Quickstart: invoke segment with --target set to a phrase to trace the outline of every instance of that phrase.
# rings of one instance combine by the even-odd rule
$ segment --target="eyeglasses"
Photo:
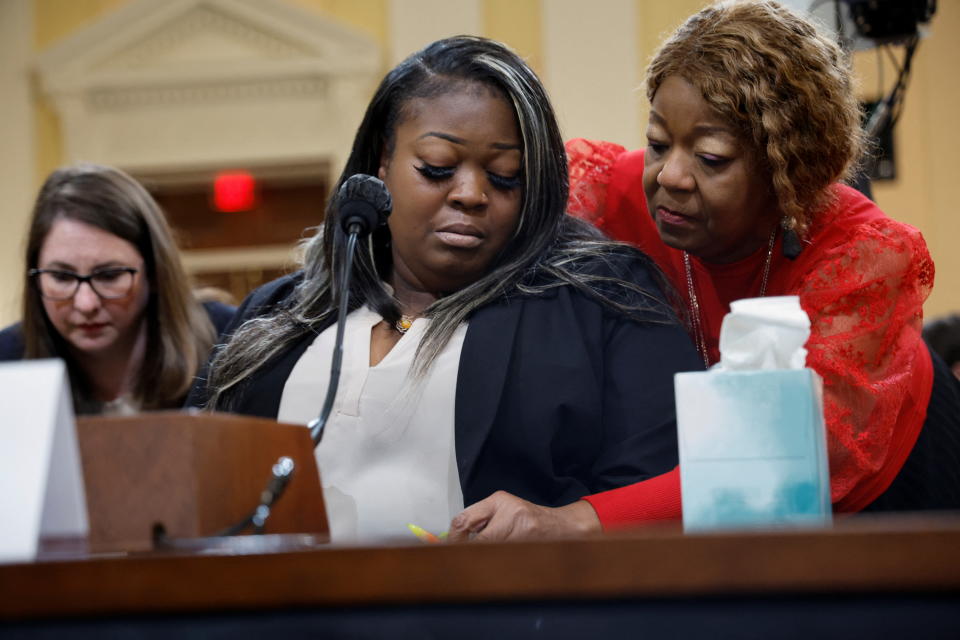
[[[71,299],[77,292],[81,283],[87,282],[94,292],[102,299],[116,299],[123,298],[129,295],[132,289],[135,275],[139,270],[131,267],[112,267],[99,270],[85,276],[69,271],[50,269],[32,269],[27,273],[37,283],[39,291],[42,297],[53,300],[64,300]]]

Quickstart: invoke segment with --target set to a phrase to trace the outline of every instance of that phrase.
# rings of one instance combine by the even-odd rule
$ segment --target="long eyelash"
[[[492,173],[488,173],[488,176],[492,185],[499,190],[507,191],[519,188],[523,183],[521,175],[519,174],[513,177],[507,177]]]
[[[415,169],[422,175],[428,179],[437,181],[450,178],[453,174],[453,169],[444,167],[438,167],[427,164],[420,166],[415,166]]]
[[[447,179],[453,176],[454,169],[446,167],[438,167],[427,164],[414,167],[420,174],[430,180],[439,181]],[[496,189],[506,191],[512,190],[521,187],[523,183],[522,176],[507,177],[497,174],[488,172],[488,177],[491,183]]]

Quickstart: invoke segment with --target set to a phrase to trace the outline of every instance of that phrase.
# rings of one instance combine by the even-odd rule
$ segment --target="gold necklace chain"
[[[689,255],[686,251],[683,251],[683,258],[691,316],[691,321],[697,348],[701,355],[706,369],[710,367],[708,351],[703,329],[699,302],[696,293],[696,289],[693,277],[693,272]],[[773,228],[768,243],[768,249],[762,276],[761,285],[758,297],[764,297],[771,267],[773,250],[775,242],[777,227]]]

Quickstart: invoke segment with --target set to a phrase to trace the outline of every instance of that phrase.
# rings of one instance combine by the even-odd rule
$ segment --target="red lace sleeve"
[[[811,336],[807,344],[809,365],[824,379],[824,407],[831,471],[832,499],[838,511],[856,511],[867,505],[883,492],[895,476],[912,447],[923,423],[932,379],[929,355],[921,340],[922,306],[933,285],[934,266],[919,231],[879,214],[864,223],[846,226],[839,217],[832,226],[830,241],[815,241],[811,247],[817,258],[792,286],[811,319]]]
[[[604,229],[603,220],[607,197],[607,189],[610,182],[615,161],[625,151],[624,147],[613,143],[592,141],[580,138],[567,141],[566,146],[570,184],[570,190],[568,206],[568,213],[592,223],[599,228]]]

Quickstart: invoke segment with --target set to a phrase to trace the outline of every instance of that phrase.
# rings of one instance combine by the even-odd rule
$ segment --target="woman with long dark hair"
[[[698,366],[697,354],[666,300],[654,266],[636,250],[604,240],[590,225],[566,215],[567,169],[563,144],[550,103],[538,78],[517,55],[495,41],[463,36],[435,42],[389,71],[370,103],[337,188],[355,173],[380,176],[393,196],[393,214],[361,244],[355,256],[339,396],[317,453],[334,539],[402,535],[409,521],[441,531],[460,509],[500,489],[555,507],[583,510],[582,495],[651,477],[676,463],[672,374]],[[328,380],[344,247],[334,198],[320,233],[307,242],[303,270],[263,287],[242,304],[231,341],[212,360],[210,372],[192,400],[207,407],[306,423],[319,413]]]

